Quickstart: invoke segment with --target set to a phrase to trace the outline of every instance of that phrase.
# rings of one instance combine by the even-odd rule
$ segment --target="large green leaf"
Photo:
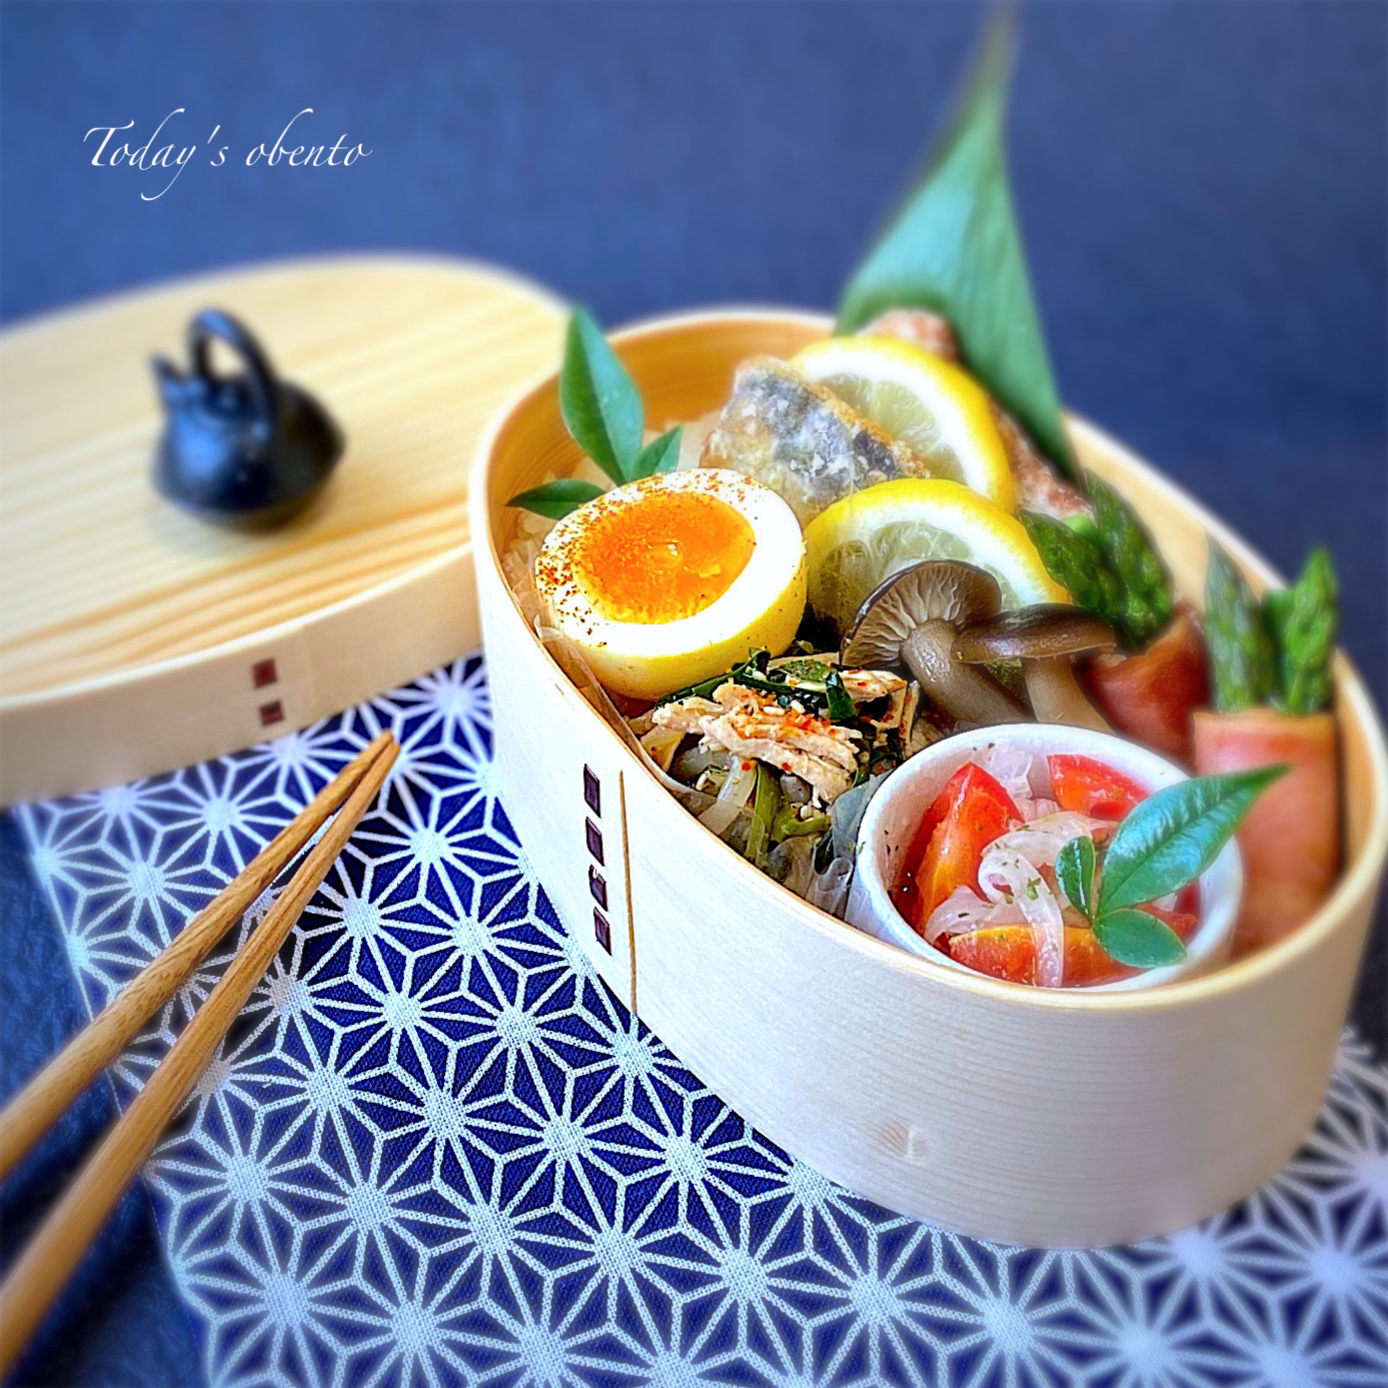
[[[589,482],[571,478],[553,480],[539,487],[514,495],[506,505],[527,510],[550,519],[558,520],[589,501],[603,494],[603,489]]]
[[[680,455],[683,426],[677,426],[653,440],[642,448],[631,467],[632,480],[662,473],[674,472],[677,468]]]
[[[633,466],[641,449],[643,430],[643,404],[638,389],[592,317],[581,308],[574,311],[568,329],[559,386],[561,412],[571,436],[588,455],[616,484],[631,480]]]
[[[1266,786],[1287,772],[1285,764],[1248,771],[1192,778],[1158,790],[1129,813],[1116,830],[1106,855],[1100,881],[1098,912],[1099,919],[1119,910],[1155,900],[1191,882],[1209,867]]]
[[[847,286],[839,311],[837,331],[851,333],[890,307],[920,307],[942,314],[952,324],[967,365],[1067,475],[1076,477],[1075,459],[1061,422],[1060,409],[1014,213],[1004,151],[1005,100],[1014,47],[1012,14],[1004,12],[992,22],[975,72],[956,118],[928,161],[924,175]]]

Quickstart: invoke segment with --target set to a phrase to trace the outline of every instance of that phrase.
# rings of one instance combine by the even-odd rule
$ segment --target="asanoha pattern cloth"
[[[1388,1385],[1388,1075],[1347,1041],[1318,1130],[1284,1174],[1244,1205],[1171,1239],[1088,1255],[991,1246],[937,1231],[851,1196],[759,1137],[605,990],[560,927],[510,828],[492,775],[485,668],[474,656],[303,733],[172,775],[22,810],[21,822],[89,1007],[97,1011],[319,787],[382,727],[393,726],[405,749],[378,809],[364,822],[147,1172],[169,1261],[203,1334],[206,1378],[215,1385],[997,1384],[1001,1385]],[[117,1099],[128,1102],[230,957],[223,949],[118,1065]]]

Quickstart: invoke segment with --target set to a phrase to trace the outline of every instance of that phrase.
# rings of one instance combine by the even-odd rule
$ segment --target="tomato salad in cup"
[[[1053,987],[1095,985],[1133,976],[1138,970],[1119,963],[1103,949],[1080,905],[1070,901],[1057,876],[1056,859],[1069,841],[1089,838],[1099,862],[1120,820],[1149,794],[1130,777],[1092,757],[1064,754],[1018,759],[996,750],[990,759],[1011,767],[1026,789],[1015,796],[979,761],[969,761],[953,775],[920,822],[893,900],[916,932],[955,961],[1003,980]],[[1197,922],[1197,893],[1193,882],[1137,907],[1187,942]],[[1030,794],[1039,761],[1044,794]]]
[[[963,749],[938,746],[938,768],[923,764],[915,785],[905,780],[865,817],[858,846],[859,877],[847,916],[856,924],[919,953],[1008,982],[1050,988],[1087,988],[1163,981],[1209,965],[1211,952],[1225,952],[1242,878],[1229,839],[1250,805],[1281,768],[1254,776],[1190,778],[1160,759],[1098,733],[1014,729],[979,732]]]

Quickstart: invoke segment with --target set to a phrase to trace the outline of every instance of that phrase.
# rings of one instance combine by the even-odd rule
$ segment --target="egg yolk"
[[[574,573],[596,610],[609,620],[642,624],[667,623],[692,616],[714,603],[733,583],[749,562],[755,543],[753,526],[732,506],[714,497],[685,490],[651,493],[630,504],[614,507],[595,517],[584,530],[574,558]]]

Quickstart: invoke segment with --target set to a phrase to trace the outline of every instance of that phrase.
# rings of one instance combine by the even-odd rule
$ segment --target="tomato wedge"
[[[1183,941],[1189,941],[1199,917],[1193,912],[1180,910],[1165,910],[1148,902],[1135,908],[1155,917],[1166,925]]]
[[[1014,802],[996,779],[972,761],[959,769],[938,795],[917,830],[906,859],[905,890],[898,893],[898,903],[915,930],[922,934],[931,912],[958,887],[966,884],[978,890],[977,875],[984,849],[1021,818]]]
[[[1053,797],[1062,809],[1096,818],[1121,820],[1150,793],[1130,777],[1093,758],[1072,754],[1054,754],[1047,757]]]
[[[951,958],[980,973],[1011,982],[1034,984],[1036,954],[1033,934],[1029,926],[1022,925],[988,927],[950,937],[947,943],[947,951]]]
[[[1089,986],[1116,981],[1133,976],[1141,971],[1119,964],[1108,955],[1099,944],[1091,928],[1067,926],[1065,932],[1065,946],[1063,980],[1065,986]]]
[[[947,951],[951,958],[981,973],[1010,982],[1035,985],[1035,943],[1031,928],[1025,924],[985,928],[950,937],[947,943]],[[1132,975],[1137,971],[1118,964],[1103,951],[1088,927],[1065,926],[1064,986],[1088,986],[1115,981]]]

